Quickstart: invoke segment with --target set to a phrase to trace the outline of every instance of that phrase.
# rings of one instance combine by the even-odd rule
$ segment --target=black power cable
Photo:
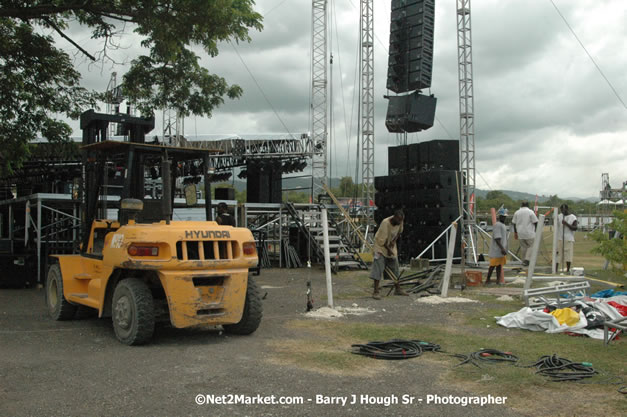
[[[377,359],[397,360],[418,357],[425,351],[437,352],[441,349],[440,345],[418,340],[410,340],[394,339],[386,342],[369,342],[365,344],[354,344],[350,346],[354,349],[350,353],[371,357]]]
[[[594,369],[591,363],[585,362],[574,362],[568,359],[562,358],[556,354],[541,356],[535,363],[523,367],[536,367],[536,373],[548,377],[553,382],[570,381],[574,381],[585,384],[599,384],[618,385],[617,391],[622,394],[627,394],[627,387],[623,378],[619,376],[613,376],[602,373]],[[590,382],[582,382],[583,380],[597,376],[606,375],[603,379]]]
[[[481,349],[481,350],[467,354],[455,354],[449,355],[461,359],[461,362],[455,366],[460,366],[469,363],[480,368],[480,362],[495,363],[505,363],[516,364],[519,360],[519,358],[510,352],[505,352],[494,349]]]
[[[536,373],[548,377],[552,382],[571,381],[579,381],[588,378],[590,378],[599,373],[595,370],[590,363],[584,362],[574,362],[568,359],[559,357],[557,354],[541,356],[535,363],[525,367],[536,367]]]

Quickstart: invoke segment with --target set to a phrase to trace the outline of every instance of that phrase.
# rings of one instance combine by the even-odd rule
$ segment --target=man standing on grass
[[[538,219],[534,212],[529,207],[528,201],[523,201],[520,208],[513,214],[512,223],[514,230],[514,239],[519,240],[521,250],[521,254],[520,256],[525,266],[529,265],[531,253],[531,248],[533,245]]]
[[[397,247],[396,243],[403,229],[404,214],[402,210],[397,210],[394,215],[386,218],[382,221],[375,235],[373,253],[374,258],[370,276],[374,281],[373,299],[381,300],[380,291],[380,282],[383,277],[384,272],[389,275],[394,273],[394,277],[389,277],[394,280],[395,290],[395,295],[409,295],[400,288],[398,281],[399,269]]]
[[[560,207],[560,213],[558,216],[558,229],[557,227],[558,239],[556,271],[559,269],[560,260],[566,263],[567,268],[565,273],[569,274],[573,258],[573,254],[575,238],[575,232],[578,226],[576,216],[573,214],[569,214],[569,210],[568,205],[562,204]]]
[[[502,269],[506,263],[506,258],[508,245],[507,232],[505,224],[507,216],[507,209],[502,208],[498,212],[498,220],[493,227],[493,236],[489,251],[490,264],[485,285],[488,285],[493,271],[496,267],[496,283],[498,283]]]

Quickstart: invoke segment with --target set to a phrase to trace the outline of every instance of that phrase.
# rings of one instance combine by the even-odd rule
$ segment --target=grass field
[[[424,325],[409,325],[393,326],[378,324],[296,320],[290,323],[291,328],[313,332],[318,340],[325,341],[314,346],[308,341],[296,342],[287,349],[282,359],[300,364],[306,363],[314,370],[326,373],[373,377],[384,370],[384,366],[378,361],[361,356],[346,354],[352,343],[376,340],[405,339],[417,339],[440,344],[447,353],[426,352],[412,363],[418,368],[420,361],[434,362],[441,370],[441,381],[475,393],[510,396],[510,405],[527,415],[625,415],[627,411],[627,401],[616,390],[626,382],[620,377],[625,375],[626,367],[624,359],[625,347],[624,343],[616,343],[606,347],[602,343],[587,338],[516,330],[507,330],[495,325],[491,314],[502,314],[512,311],[512,307],[504,305],[501,309],[487,311],[471,316],[454,328]],[[550,355],[558,352],[561,357],[576,361],[588,361],[602,373],[584,384],[573,383],[566,385],[552,382],[535,373],[535,368],[523,367],[531,364],[543,355]],[[490,348],[513,352],[521,359],[517,366],[506,364],[482,364],[479,368],[469,364],[458,366],[460,360],[447,354],[462,353],[467,354],[483,348]],[[555,401],[550,404],[546,402],[547,397],[555,396]],[[573,414],[564,412],[569,409],[578,411]],[[486,330],[486,323],[491,323],[491,328]]]
[[[319,321],[293,320],[289,324],[294,330],[307,331],[318,342],[314,344],[309,340],[293,340],[288,350],[281,346],[278,353],[283,361],[292,361],[296,364],[306,364],[318,372],[375,378],[387,369],[381,362],[356,355],[347,355],[351,344],[375,340],[406,339],[418,339],[441,345],[446,352],[468,354],[483,348],[489,348],[512,352],[521,359],[517,366],[502,364],[481,364],[480,368],[468,364],[458,367],[459,360],[444,353],[426,353],[412,362],[408,371],[414,370],[420,378],[420,361],[426,361],[441,369],[440,379],[442,383],[460,388],[474,393],[510,396],[510,406],[525,415],[627,415],[627,400],[616,389],[626,385],[625,340],[618,340],[605,347],[601,341],[588,338],[504,328],[496,324],[495,318],[519,309],[524,305],[520,298],[510,301],[498,301],[495,296],[466,291],[462,296],[472,298],[487,304],[483,310],[450,309],[447,314],[456,325],[420,324],[401,322],[397,325],[374,323],[350,323],[338,321]],[[526,367],[542,356],[553,354],[578,362],[589,362],[601,373],[585,383],[556,383],[536,374],[534,368]],[[590,253],[595,244],[584,232],[577,232],[573,266],[584,268],[587,276],[627,285],[625,273],[602,269],[605,261],[601,256]],[[354,281],[354,285],[347,288],[346,294],[339,292],[336,299],[347,300],[370,291],[371,282],[365,278],[365,273],[354,273],[345,277]],[[538,264],[542,266],[550,265],[552,242],[552,229],[546,226]],[[488,253],[489,239],[479,239],[479,252]],[[610,287],[599,282],[591,281],[591,292]],[[511,237],[510,247],[515,253],[520,244]]]

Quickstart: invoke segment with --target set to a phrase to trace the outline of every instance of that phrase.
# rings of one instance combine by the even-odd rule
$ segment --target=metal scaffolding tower
[[[474,119],[473,71],[472,58],[471,13],[471,0],[457,0],[457,20],[458,34],[457,38],[458,52],[459,98],[460,126],[460,166],[462,186],[463,210],[461,223],[462,237],[462,242],[465,242],[465,259],[469,262],[477,262],[476,250],[475,213],[474,201],[475,185],[475,142]]]
[[[163,140],[170,144],[170,145],[179,146],[181,139],[184,135],[184,119],[180,112],[172,108],[165,108],[163,111]]]
[[[327,145],[328,129],[327,114],[328,110],[327,97],[328,88],[327,73],[328,64],[327,53],[327,23],[328,19],[327,0],[312,0],[312,66],[311,70],[312,76],[311,115],[311,132],[313,144],[312,160],[313,194],[319,194],[322,184],[327,184]]]
[[[361,98],[360,102],[361,134],[361,146],[362,186],[363,194],[367,208],[373,199],[374,189],[374,76],[373,22],[373,0],[361,0],[360,26],[361,38],[361,42],[360,59],[361,63],[360,70],[361,75],[360,82],[360,88]],[[373,214],[370,210],[366,210],[366,219],[368,224],[373,222]]]
[[[117,80],[117,72],[112,72],[105,94],[106,108],[106,114],[115,114],[120,113],[120,105],[124,100],[122,93],[121,85],[118,85]],[[109,138],[117,134],[117,123],[109,123],[108,130],[107,134]]]

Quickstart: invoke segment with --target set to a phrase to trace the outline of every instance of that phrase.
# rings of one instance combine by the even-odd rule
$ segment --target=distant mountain
[[[571,200],[576,202],[578,201],[597,202],[600,200],[599,197],[588,197],[584,198],[574,197],[568,197],[564,199],[567,200]]]
[[[510,190],[497,190],[502,192],[514,200],[523,200],[525,199],[531,201],[535,201],[535,194],[531,194],[529,193]],[[476,189],[475,192],[476,196],[483,198],[487,198],[486,197],[490,190],[486,190]],[[550,198],[547,196],[538,196],[538,202],[542,203]]]
[[[310,188],[311,186],[311,178],[302,177],[300,178],[284,178],[284,188]],[[535,194],[510,190],[499,190],[507,195],[514,200],[521,200],[526,199],[531,202],[535,202]],[[242,191],[246,189],[246,181],[236,177],[234,183],[234,188],[239,191]],[[579,201],[584,200],[590,202],[595,202],[599,201],[599,197],[589,197],[585,198],[573,197],[562,198],[566,200]],[[490,190],[476,189],[475,193],[479,197],[485,198]],[[331,187],[337,187],[340,181],[339,177],[330,179]],[[546,201],[551,197],[542,195],[538,197],[538,202],[542,203]],[[308,191],[303,189],[303,193]],[[232,180],[227,182],[232,183]]]

